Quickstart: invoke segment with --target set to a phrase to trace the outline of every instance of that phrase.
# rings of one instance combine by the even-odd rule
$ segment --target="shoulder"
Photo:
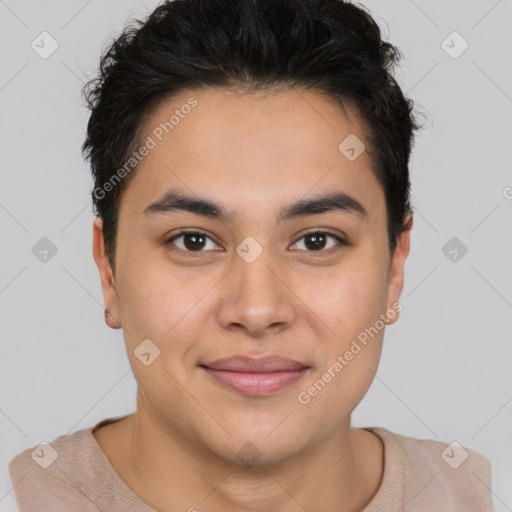
[[[124,483],[114,469],[93,436],[93,430],[107,424],[116,422],[130,415],[103,419],[93,427],[79,430],[71,434],[62,435],[49,442],[44,442],[26,449],[14,457],[7,465],[15,497],[21,512],[54,512],[76,510],[87,512],[97,512],[101,510],[118,510],[143,511],[150,510]]]
[[[82,493],[74,479],[77,477],[76,465],[72,463],[80,460],[79,456],[87,458],[90,451],[87,437],[90,429],[84,429],[69,435],[62,435],[50,442],[44,442],[26,449],[14,457],[8,464],[8,469],[16,499],[21,512],[68,510],[81,510],[89,512],[98,512],[99,508]]]
[[[490,512],[494,511],[491,495],[492,470],[490,462],[483,454],[454,442],[445,442],[429,439],[419,439],[395,433],[380,427],[371,427],[370,430],[380,436],[384,443],[385,455],[385,463],[394,460],[393,464],[401,465],[404,504],[409,504],[410,510],[429,510]]]

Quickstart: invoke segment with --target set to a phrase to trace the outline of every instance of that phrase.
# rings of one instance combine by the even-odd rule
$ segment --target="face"
[[[365,142],[365,128],[352,108],[343,109],[324,96],[306,91],[243,94],[238,91],[200,89],[182,93],[162,104],[146,118],[144,140],[149,148],[120,199],[115,279],[105,258],[100,219],[95,220],[94,253],[101,274],[105,304],[123,326],[127,352],[139,389],[138,413],[154,417],[170,435],[228,461],[237,461],[252,442],[263,461],[276,462],[311,449],[349,425],[350,415],[369,388],[380,357],[386,315],[392,324],[398,317],[398,301],[403,283],[403,266],[409,250],[410,222],[391,257],[388,246],[384,193],[371,170],[372,163],[367,150],[358,155],[341,144],[350,134]]]

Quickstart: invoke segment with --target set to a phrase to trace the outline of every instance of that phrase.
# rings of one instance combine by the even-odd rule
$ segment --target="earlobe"
[[[120,328],[121,326],[118,308],[118,300],[115,279],[106,251],[103,232],[103,221],[100,217],[96,217],[93,223],[93,255],[100,274],[103,298],[106,307],[105,312],[105,321],[109,327],[116,329]]]
[[[114,329],[119,329],[121,326],[120,322],[115,319],[111,313],[109,308],[104,309],[105,317],[105,323],[110,327]]]
[[[404,223],[404,229],[398,238],[396,246],[392,256],[390,268],[390,274],[388,287],[387,310],[392,310],[395,314],[386,321],[387,324],[395,323],[399,317],[399,312],[401,308],[397,310],[397,306],[403,288],[405,263],[410,250],[410,236],[413,224],[413,218],[411,213],[407,217]]]

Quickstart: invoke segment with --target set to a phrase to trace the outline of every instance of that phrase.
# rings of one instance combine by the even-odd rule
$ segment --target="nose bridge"
[[[219,319],[224,327],[243,326],[249,332],[254,335],[260,334],[269,329],[283,328],[293,320],[295,313],[290,291],[285,284],[284,272],[279,272],[279,263],[270,250],[259,249],[255,258],[256,245],[250,239],[246,244],[240,244],[234,257],[233,266],[230,276],[223,287],[219,310]]]

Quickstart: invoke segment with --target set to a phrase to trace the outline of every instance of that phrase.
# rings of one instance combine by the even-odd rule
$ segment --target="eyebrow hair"
[[[301,199],[280,209],[277,223],[304,216],[334,211],[341,211],[358,215],[362,218],[368,218],[368,212],[360,202],[352,196],[340,191],[321,194],[309,199]],[[146,207],[143,213],[145,215],[168,213],[179,210],[221,220],[229,220],[234,216],[234,212],[215,202],[207,199],[187,195],[176,189],[171,189],[159,199]]]

